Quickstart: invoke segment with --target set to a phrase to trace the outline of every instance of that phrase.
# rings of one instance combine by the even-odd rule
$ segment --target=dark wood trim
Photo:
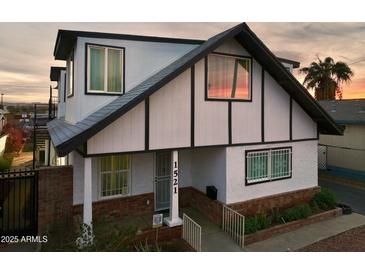
[[[126,50],[125,47],[112,46],[104,44],[89,43],[85,43],[85,57],[84,80],[85,78],[84,85],[85,85],[84,90],[85,95],[107,96],[121,96],[126,93],[125,92],[125,66],[126,62],[125,53]],[[123,81],[122,85],[122,89],[120,93],[115,92],[113,93],[103,91],[99,92],[89,92],[88,89],[88,50],[89,46],[96,46],[109,48],[122,49],[123,55],[123,73],[122,77]]]
[[[146,97],[145,102],[145,150],[148,151],[149,151],[149,118],[150,111],[149,108],[149,97]]]
[[[195,145],[195,66],[194,64],[191,68],[191,147],[194,147]]]
[[[318,141],[318,138],[307,138],[303,139],[292,140],[274,141],[264,142],[244,143],[235,143],[230,145],[228,144],[211,145],[203,146],[196,146],[193,148],[221,148],[226,147],[245,146],[260,145],[275,144],[288,143],[292,143],[310,141]],[[178,147],[162,149],[155,149],[147,151],[143,150],[132,151],[120,152],[107,153],[95,154],[87,154],[87,157],[95,157],[111,155],[127,154],[152,152],[163,151],[180,150],[193,149],[189,146],[187,147]]]
[[[231,99],[209,98],[208,93],[208,54],[205,58],[205,69],[204,73],[205,79],[205,87],[204,85],[205,91],[205,101],[209,101],[234,102],[252,102],[253,95],[252,88],[253,61],[252,57],[239,55],[231,54],[216,52],[212,52],[211,54],[227,56],[231,57],[235,57],[249,59],[250,61],[250,80],[249,87],[250,99]]]
[[[292,177],[293,170],[292,165],[292,146],[288,146],[284,147],[280,147],[268,148],[261,149],[245,150],[245,186],[248,186],[260,184],[270,182],[276,181],[283,180],[291,179]],[[257,152],[271,150],[276,150],[279,149],[290,149],[290,168],[291,166],[290,174],[289,176],[280,178],[270,179],[258,182],[250,183],[247,182],[247,174],[248,170],[247,159],[247,154],[251,152]],[[267,159],[270,160],[272,159]]]
[[[265,93],[265,71],[263,67],[262,66],[261,81],[261,141],[264,142],[265,142],[265,97],[264,99]]]
[[[214,50],[211,54],[221,55],[226,56],[233,57],[242,58],[251,59],[252,61],[252,56],[242,55],[236,54],[226,53],[215,51]]]
[[[232,103],[230,100],[228,103],[228,142],[230,146],[232,143]]]
[[[289,116],[289,139],[291,140],[293,139],[292,128],[292,120],[293,112],[292,114],[293,110],[293,100],[291,95],[290,98],[290,108],[289,113],[290,111]]]
[[[66,102],[67,92],[67,71],[64,75],[64,92],[63,90],[64,94],[64,99],[63,97],[64,101],[65,102]]]

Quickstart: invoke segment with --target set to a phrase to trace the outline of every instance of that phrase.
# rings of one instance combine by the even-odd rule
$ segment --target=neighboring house
[[[65,115],[66,99],[66,67],[51,67],[50,74],[50,80],[57,82],[57,86],[55,88],[57,91],[57,96],[51,95],[49,107],[50,116],[54,116],[58,119],[64,119]],[[68,156],[62,157],[58,157],[54,148],[51,144],[50,138],[45,139],[45,165],[53,166],[57,166],[68,165]],[[56,100],[52,99],[56,98]]]
[[[339,125],[345,126],[345,128],[343,136],[324,135],[321,133],[319,143],[327,147],[324,151],[326,154],[326,160],[327,168],[332,169],[337,169],[340,171],[361,175],[365,181],[365,99],[347,99],[345,100],[329,100],[319,101],[319,103]]]
[[[63,114],[47,124],[53,145],[59,157],[69,156],[70,164],[74,166],[73,205],[83,205],[83,221],[90,225],[93,214],[109,213],[118,217],[123,212],[139,212],[171,210],[166,222],[170,227],[181,224],[179,217],[179,194],[187,196],[185,189],[194,189],[206,194],[206,186],[214,186],[217,190],[217,200],[223,204],[242,203],[253,199],[285,194],[302,190],[312,191],[317,185],[317,152],[319,132],[329,134],[341,134],[341,130],[327,113],[323,110],[306,90],[252,31],[244,23],[216,35],[206,41],[90,32],[59,30],[54,52],[55,60],[66,60],[66,94]],[[204,206],[205,199],[196,202]],[[62,74],[58,85],[64,81]]]

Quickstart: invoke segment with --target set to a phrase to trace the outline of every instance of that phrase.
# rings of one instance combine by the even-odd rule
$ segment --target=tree
[[[350,67],[346,63],[342,62],[336,62],[330,57],[326,57],[323,62],[319,57],[317,62],[313,62],[307,67],[300,69],[300,73],[306,74],[303,84],[307,89],[314,89],[315,95],[316,100],[332,100],[336,99],[336,94],[338,99],[342,99],[342,84],[351,82],[351,78],[354,74]]]
[[[20,128],[8,124],[4,127],[3,132],[8,135],[8,139],[7,137],[5,152],[8,153],[18,153],[21,148],[24,142],[25,134]]]

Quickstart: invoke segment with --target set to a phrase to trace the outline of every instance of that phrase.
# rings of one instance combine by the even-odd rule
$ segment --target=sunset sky
[[[0,93],[5,93],[4,102],[46,102],[48,98],[49,86],[49,70],[52,65],[64,66],[64,62],[55,61],[53,57],[53,49],[58,29],[84,30],[144,35],[164,36],[185,38],[206,39],[236,24],[237,23],[0,23]],[[365,32],[365,23],[248,23],[252,29],[277,56],[295,60],[300,62],[301,66],[306,66],[318,57],[323,58],[330,55],[337,61],[343,61],[349,64],[355,73],[352,82],[343,89],[343,98],[365,98]],[[302,82],[303,76],[295,72],[296,77]]]

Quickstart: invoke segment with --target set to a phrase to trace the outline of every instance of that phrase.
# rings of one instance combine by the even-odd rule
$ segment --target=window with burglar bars
[[[120,195],[125,195],[129,194],[130,188],[130,155],[114,155],[112,156],[99,157],[99,174],[101,189],[101,197],[106,197]]]
[[[282,178],[287,178],[291,176],[292,171],[291,162],[292,152],[291,148],[279,148],[277,149],[272,149],[256,151],[251,151],[246,154],[246,164],[247,170],[246,179],[246,183],[250,184],[262,182],[269,181]]]

